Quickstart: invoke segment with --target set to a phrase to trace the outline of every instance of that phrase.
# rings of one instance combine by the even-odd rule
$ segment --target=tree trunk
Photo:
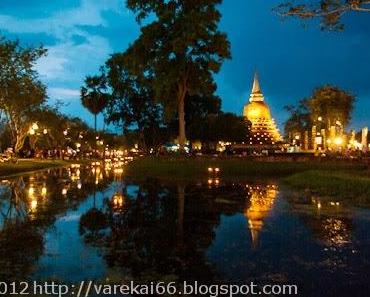
[[[178,141],[180,148],[181,151],[184,151],[185,146],[186,142],[185,123],[185,101],[186,91],[185,87],[181,86],[183,87],[179,87],[178,100],[178,112],[179,130]]]
[[[97,115],[95,112],[94,117],[94,125],[95,135],[97,132]]]

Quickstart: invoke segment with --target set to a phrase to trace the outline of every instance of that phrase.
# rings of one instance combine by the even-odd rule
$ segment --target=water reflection
[[[245,215],[248,220],[248,224],[251,234],[253,247],[257,248],[258,236],[262,229],[264,224],[264,220],[269,214],[272,209],[274,202],[277,197],[278,193],[278,185],[246,185],[248,192],[247,206],[244,212]]]
[[[68,209],[76,207],[91,193],[97,190],[100,191],[109,185],[110,181],[109,177],[105,177],[104,182],[97,189],[92,176],[86,168],[81,172],[79,164],[66,169],[57,169],[2,181],[0,188],[0,278],[4,280],[17,279],[23,279],[28,276],[32,269],[34,264],[43,253],[45,244],[43,235],[46,229],[52,226],[55,222],[58,216],[63,215]]]
[[[370,267],[370,214],[368,210],[355,208],[343,201],[302,195],[280,187],[277,182],[258,181],[253,183],[227,182],[218,177],[193,183],[181,182],[165,182],[153,179],[136,182],[124,176],[124,169],[111,165],[96,164],[90,167],[76,165],[66,169],[59,169],[3,181],[0,187],[0,279],[21,279],[27,277],[39,279],[56,279],[73,282],[85,279],[113,280],[134,279],[138,281],[179,280],[195,280],[207,282],[227,281],[238,282],[257,281],[261,283],[296,283],[306,290],[301,296],[322,296],[320,289],[324,286],[341,297],[349,287],[352,291],[370,281],[366,272]]]

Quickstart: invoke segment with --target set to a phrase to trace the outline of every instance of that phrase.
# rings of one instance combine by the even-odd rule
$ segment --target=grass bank
[[[221,169],[217,176],[226,179],[232,179],[275,178],[273,179],[282,178],[283,182],[297,189],[305,190],[309,190],[320,195],[350,197],[369,199],[370,195],[370,172],[367,165],[345,161],[323,161],[315,160],[307,162],[300,162],[278,161],[272,162],[251,160],[239,158],[229,158],[225,159],[215,158],[178,158],[144,158],[138,159],[128,165],[126,172],[128,175],[140,178],[147,177],[153,177],[167,179],[183,179],[188,180],[196,178],[205,178],[215,175],[208,172],[209,167]]]
[[[297,173],[313,170],[346,171],[350,171],[354,170],[359,171],[366,169],[366,166],[354,163],[344,162],[332,162],[327,161],[323,162],[318,161],[304,162],[294,162],[280,161],[272,162],[258,161],[239,158],[229,158],[225,159],[215,158],[179,158],[141,158],[134,161],[127,166],[127,174],[134,176],[147,176],[169,178],[193,178],[209,176],[208,169],[210,167],[220,169],[219,176],[224,177],[259,177],[263,176],[274,177],[288,176]]]
[[[295,188],[308,190],[314,193],[327,196],[340,196],[344,198],[351,197],[359,200],[359,202],[364,201],[368,202],[370,198],[370,175],[360,171],[339,171],[317,170],[313,170],[294,174],[284,179],[285,183]]]
[[[9,176],[32,172],[34,171],[64,166],[70,164],[70,162],[61,160],[46,160],[26,159],[19,159],[17,165],[9,162],[4,163],[0,163],[0,177],[4,177]]]

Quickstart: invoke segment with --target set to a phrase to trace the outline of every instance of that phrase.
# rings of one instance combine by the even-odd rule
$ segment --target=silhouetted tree
[[[213,94],[216,88],[212,74],[218,72],[224,60],[230,57],[229,44],[226,34],[222,33],[218,30],[218,25],[221,15],[217,8],[222,0],[209,0],[205,1],[191,0],[170,1],[164,0],[127,0],[127,6],[136,14],[138,22],[149,21],[151,22],[141,28],[141,35],[128,50],[128,54],[131,58],[133,69],[141,73],[145,72],[154,75],[152,84],[155,95],[164,105],[166,113],[177,107],[179,127],[179,144],[183,148],[186,140],[185,127],[185,101],[188,95],[200,95]]]
[[[321,29],[338,30],[343,30],[344,26],[341,21],[345,14],[352,12],[370,12],[370,1],[366,0],[313,0],[311,1],[302,1],[299,3],[288,1],[279,5],[275,9],[282,17],[294,16],[304,20],[308,19],[319,18],[321,19]]]

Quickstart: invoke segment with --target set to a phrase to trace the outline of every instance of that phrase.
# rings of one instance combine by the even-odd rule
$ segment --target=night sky
[[[283,108],[286,104],[293,104],[303,97],[309,96],[315,87],[328,83],[334,84],[357,95],[357,101],[351,127],[358,129],[370,123],[370,13],[354,14],[347,16],[344,20],[347,29],[343,32],[322,32],[314,21],[305,24],[293,19],[282,20],[272,12],[272,8],[280,1],[242,0],[225,0],[220,9],[222,13],[221,29],[227,33],[232,47],[232,60],[227,61],[216,78],[218,85],[218,93],[222,99],[222,107],[224,111],[230,111],[241,115],[243,106],[248,100],[252,82],[253,73],[256,68],[259,73],[261,86],[274,117],[281,128],[287,115]],[[44,44],[50,53],[37,66],[43,81],[47,84],[50,101],[61,100],[68,104],[62,110],[71,115],[80,116],[92,124],[92,116],[80,106],[79,89],[86,74],[96,74],[98,69],[112,53],[122,51],[138,36],[139,30],[133,15],[125,9],[124,0],[63,0],[59,1],[43,0],[0,0],[0,33],[11,39],[18,38],[26,45],[35,45]]]

